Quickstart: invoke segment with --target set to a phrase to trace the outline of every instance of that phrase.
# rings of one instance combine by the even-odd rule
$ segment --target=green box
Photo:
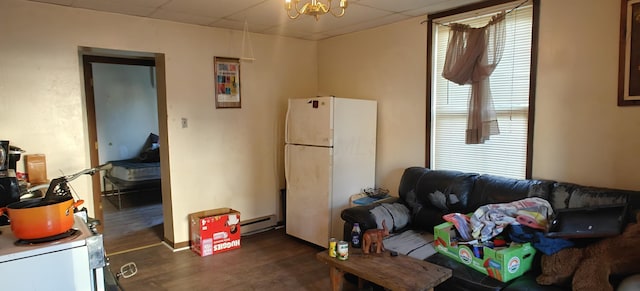
[[[461,244],[457,244],[451,245],[451,237],[455,235],[455,229],[451,222],[446,222],[434,227],[434,246],[437,251],[466,265],[473,269],[503,282],[507,282],[522,275],[531,268],[532,263],[535,254],[535,250],[530,243],[517,244],[513,243],[510,247],[496,250],[487,247],[483,247],[483,258],[477,258],[469,246]]]

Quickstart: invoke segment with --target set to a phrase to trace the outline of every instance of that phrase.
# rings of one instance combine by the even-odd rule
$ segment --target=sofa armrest
[[[373,229],[377,228],[377,225],[375,217],[370,211],[370,210],[383,203],[392,203],[397,202],[398,198],[396,197],[391,197],[373,203],[368,205],[356,206],[344,209],[341,213],[341,217],[344,221],[344,239],[349,241],[352,227],[354,223],[358,223],[362,233],[369,229]]]

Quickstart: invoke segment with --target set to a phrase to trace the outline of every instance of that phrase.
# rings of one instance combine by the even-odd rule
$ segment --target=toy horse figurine
[[[383,238],[389,235],[388,229],[384,220],[382,222],[383,229],[370,229],[365,231],[363,235],[363,243],[362,248],[364,254],[369,254],[370,250],[372,253],[374,250],[374,244],[375,246],[375,253],[381,253],[385,250],[383,244]]]

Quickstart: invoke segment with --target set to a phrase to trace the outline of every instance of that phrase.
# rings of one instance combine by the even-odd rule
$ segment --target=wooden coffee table
[[[434,287],[452,276],[452,270],[425,261],[402,255],[392,257],[388,251],[381,254],[363,254],[361,249],[357,249],[349,248],[349,258],[343,261],[329,256],[328,251],[324,251],[317,253],[316,258],[320,261],[326,263],[330,268],[330,275],[332,286],[332,290],[342,290],[344,273],[351,273],[359,278],[359,287],[362,288],[362,280],[368,281],[391,290],[433,290]]]

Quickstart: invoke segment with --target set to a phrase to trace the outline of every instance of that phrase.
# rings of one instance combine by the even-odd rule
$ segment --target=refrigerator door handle
[[[289,132],[288,127],[289,129],[289,123],[291,102],[289,100],[289,106],[288,104],[285,118],[285,143],[289,143]]]
[[[289,180],[289,149],[290,145],[286,144],[285,145],[284,152],[285,150],[284,157],[284,163],[285,185]]]

